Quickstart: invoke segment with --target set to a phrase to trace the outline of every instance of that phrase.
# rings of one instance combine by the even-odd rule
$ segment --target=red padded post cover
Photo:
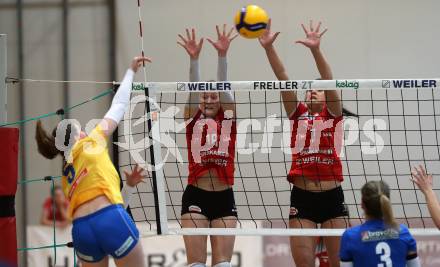
[[[17,187],[18,165],[19,132],[17,128],[0,128],[0,202],[3,211],[0,211],[0,266],[4,265],[9,266],[17,266],[17,249],[16,226],[16,218],[13,212],[8,211],[8,207],[13,210],[14,209],[13,205]]]

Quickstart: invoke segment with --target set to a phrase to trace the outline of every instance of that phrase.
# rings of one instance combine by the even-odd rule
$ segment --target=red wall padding
[[[19,131],[17,128],[0,128],[0,197],[15,196],[17,188],[18,166]],[[0,217],[0,267],[3,264],[7,264],[13,266],[17,266],[17,249],[16,226],[16,219],[14,215],[13,217]]]

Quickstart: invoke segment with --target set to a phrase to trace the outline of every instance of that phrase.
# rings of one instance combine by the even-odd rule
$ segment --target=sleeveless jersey
[[[72,163],[66,163],[63,169],[63,173],[62,182],[63,190],[70,203],[68,211],[69,216],[72,217],[75,209],[82,204],[95,198],[101,195],[105,195],[112,204],[123,204],[123,199],[120,192],[120,181],[119,176],[109,156],[107,148],[107,138],[104,134],[99,124],[91,133],[90,135],[78,141],[72,148]]]
[[[306,105],[300,102],[295,111],[290,117],[292,132],[291,140],[292,156],[292,164],[288,176],[288,181],[293,182],[295,177],[302,176],[312,180],[332,180],[343,181],[342,169],[342,165],[338,155],[336,146],[342,148],[343,133],[342,116],[334,117],[328,110],[326,104],[320,113],[310,114]]]
[[[344,233],[341,240],[340,255],[341,261],[352,262],[354,266],[358,267],[385,266],[402,267],[406,266],[406,260],[409,252],[417,252],[416,242],[409,232],[407,226],[401,225],[399,231],[392,229],[386,228],[382,220],[367,220],[364,224],[347,229]]]
[[[234,185],[234,168],[236,133],[236,123],[235,119],[231,119],[225,118],[223,109],[219,110],[215,118],[205,118],[200,109],[199,109],[193,119],[186,127],[186,137],[188,150],[189,168],[189,173],[188,184],[194,184],[199,177],[211,170],[216,171],[219,179],[229,185]]]

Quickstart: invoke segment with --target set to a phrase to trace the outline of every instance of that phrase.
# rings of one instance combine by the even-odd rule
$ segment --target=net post
[[[151,134],[152,149],[150,149],[150,155],[152,168],[153,189],[155,205],[155,209],[157,226],[157,234],[168,234],[167,214],[165,194],[164,177],[162,169],[162,163],[160,135],[159,123],[158,118],[160,110],[158,110],[155,104],[156,103],[156,90],[148,87],[144,87],[146,99],[146,104],[149,136]]]
[[[6,123],[7,121],[7,89],[6,85],[7,65],[7,35],[5,34],[0,34],[0,123]]]

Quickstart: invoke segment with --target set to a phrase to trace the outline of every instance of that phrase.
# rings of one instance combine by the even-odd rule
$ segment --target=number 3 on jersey
[[[380,255],[380,261],[383,263],[378,263],[377,267],[392,267],[392,261],[390,257],[391,255],[391,251],[390,247],[387,243],[383,242],[379,242],[376,246],[376,254],[379,255]]]

